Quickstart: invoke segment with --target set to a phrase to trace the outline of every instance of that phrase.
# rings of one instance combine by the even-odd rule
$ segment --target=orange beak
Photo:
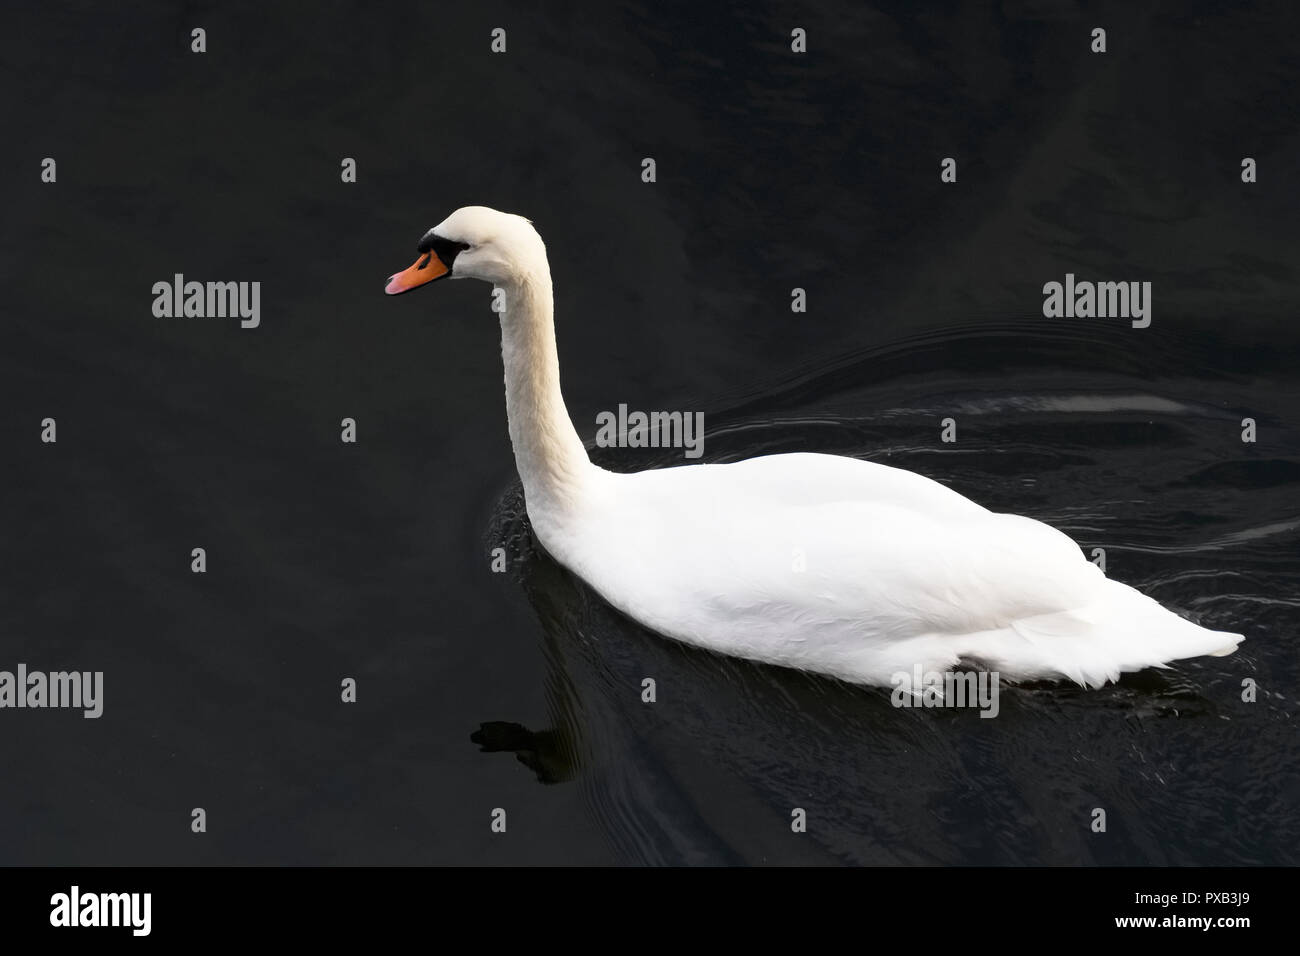
[[[400,294],[448,275],[450,270],[433,251],[425,252],[412,266],[394,275],[389,278],[384,290],[387,295]]]

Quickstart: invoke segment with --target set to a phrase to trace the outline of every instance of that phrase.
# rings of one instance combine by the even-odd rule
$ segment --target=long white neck
[[[536,525],[538,518],[561,517],[573,509],[595,470],[567,413],[560,388],[558,359],[553,320],[553,291],[548,265],[543,252],[538,261],[502,286],[505,302],[500,316],[509,432],[530,515]]]

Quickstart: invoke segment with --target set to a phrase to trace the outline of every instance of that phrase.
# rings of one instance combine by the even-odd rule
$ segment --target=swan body
[[[426,234],[419,247],[425,258],[390,279],[386,292],[403,292],[443,276],[484,278],[505,292],[500,315],[508,423],[531,523],[541,545],[616,608],[656,632],[715,652],[834,676],[855,683],[888,685],[897,673],[978,665],[1011,680],[1066,679],[1098,687],[1122,674],[1188,657],[1231,654],[1243,637],[1194,625],[1127,585],[1106,578],[1069,537],[1034,519],[992,512],[937,482],[905,470],[851,458],[820,454],[779,454],[728,464],[701,464],[619,475],[593,466],[568,416],[560,393],[549,266],[541,239],[526,219],[482,207],[464,207]]]

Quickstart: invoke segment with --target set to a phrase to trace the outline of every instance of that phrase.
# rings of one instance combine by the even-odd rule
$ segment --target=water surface
[[[0,863],[1296,863],[1297,581],[1300,463],[1297,307],[1295,12],[1285,4],[1081,8],[1065,2],[684,8],[629,2],[582,10],[564,5],[403,5],[399,16],[354,3],[243,7],[48,5],[4,12],[0,280],[6,347],[0,351],[0,664],[105,671],[105,717],[29,711],[0,713]],[[486,286],[452,282],[386,300],[382,280],[412,260],[417,239],[455,207],[476,202],[529,215],[551,250],[566,398],[585,439],[603,409],[704,411],[707,462],[781,451],[832,451],[915,469],[991,507],[1045,519],[1107,556],[1108,572],[1208,626],[1247,634],[1240,653],[1132,676],[1101,692],[1045,684],[1005,692],[1000,716],[892,709],[885,693],[689,651],[631,625],[536,550],[523,516],[504,421],[498,334]],[[1066,276],[1154,283],[1153,323],[1043,319],[1041,286]],[[201,280],[262,281],[262,325],[153,317],[151,285],[179,273]],[[632,470],[680,462],[656,450],[595,450],[605,466]],[[1090,55],[1086,38],[1097,21],[1108,27],[1112,52]],[[808,29],[809,54],[789,52],[791,27]],[[1241,156],[1258,159],[1259,183],[1240,183]],[[958,183],[939,182],[940,158],[959,159]],[[192,26],[208,29],[208,53],[189,53]],[[38,182],[44,156],[58,158],[58,184]],[[37,441],[44,417],[58,418],[58,444]],[[808,810],[808,834],[789,832],[791,807]],[[659,703],[640,703],[642,677],[658,680]],[[357,419],[358,444],[338,441],[343,417]],[[495,26],[509,30],[506,55],[488,51]],[[358,680],[357,704],[339,703],[342,678]],[[1108,810],[1107,834],[1088,830],[1094,806]],[[358,182],[340,183],[341,158],[357,159]],[[938,441],[943,418],[958,421],[958,443]],[[490,570],[496,546],[508,549],[509,574]],[[209,552],[205,576],[188,570],[197,546]],[[189,832],[197,806],[208,810],[208,834]],[[505,836],[488,829],[496,807],[509,811]],[[644,157],[657,159],[657,182],[640,181]],[[793,288],[807,291],[808,312],[790,311]]]

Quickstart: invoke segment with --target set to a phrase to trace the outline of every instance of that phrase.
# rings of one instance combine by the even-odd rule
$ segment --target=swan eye
[[[422,238],[417,247],[419,253],[432,253],[450,270],[456,257],[460,252],[469,247],[468,243],[451,240],[437,235],[431,231]]]

